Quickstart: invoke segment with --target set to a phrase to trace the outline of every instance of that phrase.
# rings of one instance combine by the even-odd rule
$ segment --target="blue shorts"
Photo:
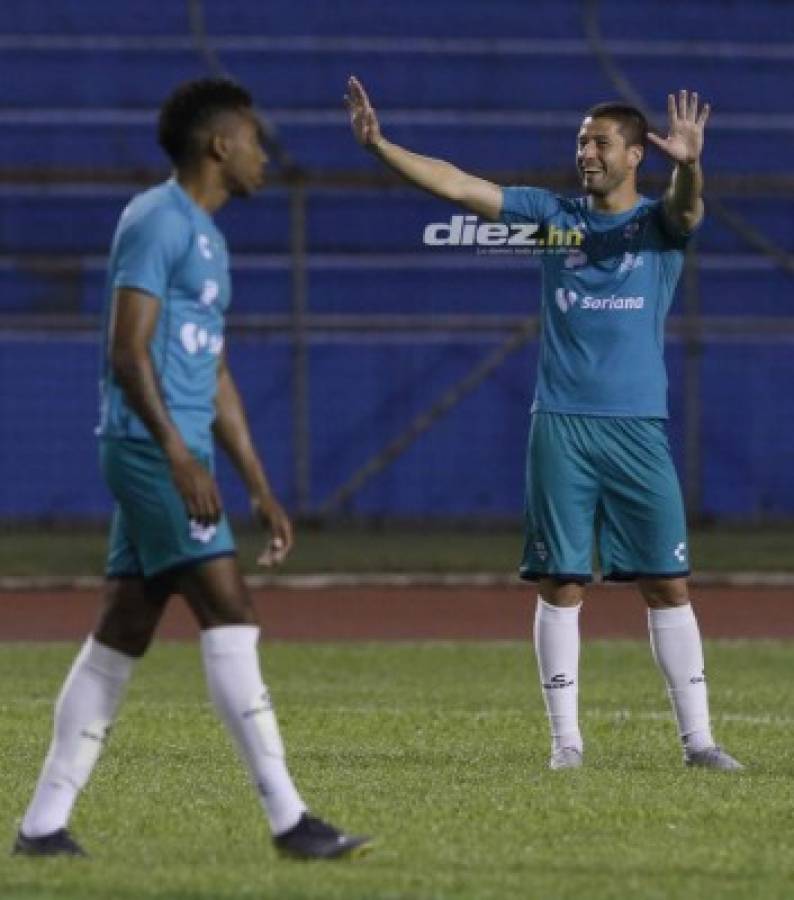
[[[682,577],[689,574],[686,522],[681,493],[669,446],[663,419],[604,417],[535,412],[531,422],[527,458],[527,486],[525,548],[520,573],[527,580],[546,578],[584,583],[592,580],[593,538],[595,533],[603,579],[626,582],[638,578]]]
[[[235,543],[225,514],[216,525],[202,526],[189,519],[185,505],[173,482],[167,460],[158,446],[148,441],[105,439],[100,442],[100,461],[103,475],[116,500],[110,532],[106,577],[150,577],[214,557],[235,554]],[[191,451],[210,471],[214,470],[212,454]]]

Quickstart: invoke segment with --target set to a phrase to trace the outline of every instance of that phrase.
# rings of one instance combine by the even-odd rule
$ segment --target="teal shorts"
[[[103,474],[116,502],[111,525],[106,577],[140,577],[147,578],[215,557],[235,554],[235,544],[225,513],[216,525],[202,526],[190,519],[183,500],[172,480],[168,462],[159,447],[148,441],[103,439],[100,443],[100,461]],[[212,454],[191,451],[211,471],[215,471]]]
[[[584,583],[592,580],[593,540],[596,536],[602,576],[605,580],[628,581],[643,578],[683,577],[689,574],[686,522],[681,493],[669,446],[663,419],[604,417],[535,412],[531,422],[528,447],[525,548],[520,573],[526,581],[543,578]]]

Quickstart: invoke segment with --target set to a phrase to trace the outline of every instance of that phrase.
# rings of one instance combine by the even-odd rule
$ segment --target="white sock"
[[[53,738],[32,800],[23,819],[21,830],[27,837],[37,837],[50,833],[66,826],[79,792],[87,782],[102,749],[108,728],[114,718],[133,668],[134,659],[97,642],[89,636],[74,662],[55,705]]]
[[[687,749],[700,750],[714,745],[710,727],[707,691],[702,645],[696,618],[691,605],[663,609],[649,609],[648,621],[653,655],[664,675],[678,725],[679,734]]]
[[[543,694],[550,724],[553,751],[564,747],[574,747],[582,752],[583,744],[578,722],[578,671],[580,646],[579,627],[579,615],[581,604],[574,607],[555,607],[538,598],[535,615],[534,630],[534,642]]]
[[[234,625],[205,629],[201,635],[201,647],[210,694],[219,714],[234,738],[241,756],[246,764],[257,789],[274,834],[282,833],[295,825],[306,808],[293,783],[285,763],[284,750],[268,691],[261,678],[257,650],[259,628],[247,625]]]

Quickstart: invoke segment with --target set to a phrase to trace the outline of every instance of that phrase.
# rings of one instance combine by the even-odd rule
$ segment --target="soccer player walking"
[[[368,839],[351,836],[310,815],[289,774],[275,714],[260,672],[257,650],[259,631],[235,554],[235,546],[213,474],[213,436],[244,479],[256,515],[272,535],[259,563],[278,564],[294,543],[290,521],[273,494],[251,437],[242,402],[224,355],[224,317],[231,298],[227,247],[211,216],[232,197],[248,197],[263,186],[267,157],[262,145],[262,129],[247,91],[227,80],[207,79],[183,84],[163,105],[159,120],[159,142],[175,166],[174,178],[135,197],[122,213],[111,248],[104,325],[104,367],[100,433],[102,472],[116,500],[106,573],[105,605],[97,627],[78,655],[57,700],[53,740],[13,851],[32,856],[85,855],[67,828],[73,805],[93,770],[137,659],[146,652],[171,594],[183,593],[200,627],[202,656],[211,697],[251,774],[280,853],[305,858],[338,858],[364,849]]]
[[[680,274],[687,240],[703,218],[701,155],[709,108],[686,90],[668,98],[669,132],[665,138],[649,133],[643,113],[622,103],[600,104],[585,114],[576,139],[576,164],[585,196],[571,199],[532,187],[503,187],[466,173],[446,162],[419,155],[386,140],[362,83],[350,77],[347,99],[353,133],[361,145],[416,186],[488,219],[508,223],[540,223],[548,243],[560,244],[560,235],[571,237],[569,247],[542,255],[542,336],[527,455],[526,528],[521,577],[539,584],[533,638],[552,735],[551,769],[577,768],[583,763],[583,742],[578,720],[579,613],[592,572],[593,534],[597,539],[604,579],[636,582],[646,603],[652,651],[666,681],[688,766],[735,771],[743,767],[715,742],[711,731],[701,639],[689,598],[687,538],[683,503],[666,436],[667,382],[663,356],[664,324]],[[662,200],[652,201],[637,193],[637,174],[649,140],[675,164],[670,184]]]

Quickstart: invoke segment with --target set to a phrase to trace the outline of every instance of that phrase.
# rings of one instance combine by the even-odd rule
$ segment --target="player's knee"
[[[687,581],[683,578],[674,578],[672,579],[643,579],[638,582],[641,593],[648,607],[654,609],[662,609],[683,606],[689,603]]]
[[[143,656],[148,649],[154,636],[156,624],[149,621],[134,620],[128,617],[117,617],[103,617],[94,633],[96,640],[105,645],[126,655],[137,658]]]
[[[585,591],[585,586],[577,582],[570,582],[544,578],[539,583],[539,594],[544,601],[550,605],[561,607],[572,607],[577,606],[583,602]]]
[[[202,585],[197,588],[191,585],[191,591],[185,591],[185,597],[201,629],[246,624],[256,624],[250,596],[242,581],[235,583]]]
[[[208,597],[204,602],[199,604],[198,608],[192,604],[200,625],[201,629],[225,626],[255,624],[255,618],[250,600],[247,593]]]
[[[105,605],[94,633],[95,638],[101,643],[129,656],[138,657],[143,656],[151,643],[167,600],[167,595],[147,591],[142,579],[108,581],[105,596]]]
[[[223,557],[182,573],[178,585],[193,613],[201,629],[220,627],[231,625],[256,624],[256,619],[250,596],[235,558]]]

